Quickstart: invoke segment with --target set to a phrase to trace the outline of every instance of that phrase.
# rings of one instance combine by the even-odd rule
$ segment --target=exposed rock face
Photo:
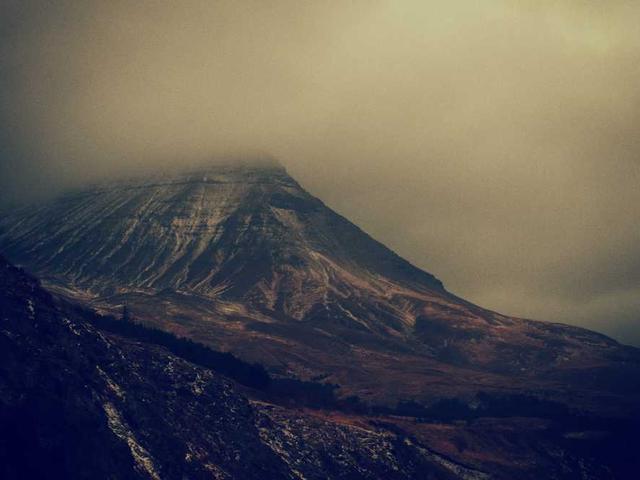
[[[93,479],[314,479],[343,478],[435,479],[484,478],[482,473],[433,454],[420,445],[406,444],[393,432],[372,428],[366,430],[280,409],[277,417],[272,406],[249,403],[229,381],[151,345],[137,343],[97,331],[81,317],[71,317],[59,309],[37,281],[0,259],[0,477],[7,480],[36,478]]]
[[[637,349],[624,347],[605,336],[575,327],[511,318],[477,307],[447,292],[434,276],[415,268],[307,193],[279,165],[214,166],[199,171],[100,186],[61,198],[46,205],[28,208],[0,218],[0,248],[10,259],[40,276],[52,290],[88,303],[96,308],[115,313],[126,303],[137,319],[268,365],[273,372],[305,378],[320,378],[340,385],[343,395],[355,394],[371,402],[391,404],[406,398],[426,403],[442,397],[471,397],[479,391],[535,392],[581,409],[629,412],[640,402],[640,356]]]

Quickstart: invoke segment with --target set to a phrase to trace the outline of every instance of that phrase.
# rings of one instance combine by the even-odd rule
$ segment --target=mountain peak
[[[274,158],[260,158],[211,162],[184,170],[160,173],[125,181],[114,181],[78,194],[61,198],[35,210],[26,222],[8,218],[0,221],[0,227],[7,234],[0,236],[0,244],[16,261],[28,263],[40,274],[96,292],[144,290],[152,293],[166,289],[187,290],[209,297],[248,301],[293,318],[303,318],[319,304],[339,303],[339,298],[346,291],[380,295],[392,285],[399,289],[442,290],[442,284],[431,275],[411,265],[305,191]]]

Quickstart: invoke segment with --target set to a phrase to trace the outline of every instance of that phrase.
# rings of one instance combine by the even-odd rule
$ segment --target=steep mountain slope
[[[72,316],[60,308],[38,282],[0,257],[0,477],[7,480],[39,478],[62,479],[243,479],[354,478],[425,479],[488,478],[485,474],[441,457],[418,443],[407,443],[396,433],[376,427],[356,427],[249,401],[237,392],[235,385],[211,371],[189,363],[154,345],[142,344],[98,331],[83,317]]]
[[[640,355],[637,349],[625,347],[602,335],[579,328],[511,318],[480,308],[450,294],[435,277],[412,266],[302,189],[277,163],[212,166],[201,170],[102,185],[60,198],[48,204],[26,208],[0,218],[0,248],[10,259],[42,277],[49,289],[107,312],[119,312],[125,303],[139,320],[267,364],[272,372],[339,384],[342,395],[357,395],[369,402],[391,404],[407,398],[427,404],[445,396],[470,399],[479,392],[521,392],[571,404],[575,408],[623,414],[634,410],[640,399]]]
[[[247,300],[297,319],[307,316],[313,306],[363,290],[382,296],[391,284],[397,289],[441,290],[441,283],[432,276],[410,265],[305,192],[280,166],[222,167],[164,178],[106,186],[60,199],[48,209],[18,215],[2,225],[11,231],[3,246],[7,253],[45,275],[63,276],[66,283],[98,293],[135,288],[154,292],[169,288],[187,291],[215,298]]]

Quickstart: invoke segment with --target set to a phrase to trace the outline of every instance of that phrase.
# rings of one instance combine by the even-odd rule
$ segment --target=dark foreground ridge
[[[269,377],[260,367],[165,333],[88,312],[82,307],[57,302],[37,281],[0,259],[0,477],[4,479],[41,478],[147,478],[158,479],[207,478],[331,478],[454,479],[563,478],[622,478],[638,466],[633,446],[638,425],[626,422],[623,426],[606,419],[579,422],[569,417],[546,424],[547,420],[535,419],[533,431],[522,431],[522,425],[512,432],[512,418],[497,424],[488,416],[501,412],[506,416],[520,412],[508,409],[515,399],[482,398],[469,421],[470,406],[440,404],[429,409],[410,403],[398,406],[398,411],[358,412],[358,406],[333,398],[318,411],[301,409],[322,396],[308,395],[316,387],[301,381],[285,402],[283,395],[290,384]],[[498,455],[508,437],[521,445],[509,445],[509,455],[526,456],[532,464],[516,466],[477,459],[469,463],[463,460],[466,452],[478,456],[478,442],[499,442],[489,447]],[[539,404],[529,412],[543,417],[549,413],[548,405]],[[456,449],[447,451],[448,442]]]
[[[81,317],[67,315],[56,306],[51,296],[39,286],[37,281],[0,259],[0,477],[7,480],[36,478],[67,479],[153,479],[214,478],[247,479],[340,478],[447,479],[465,478],[459,472],[485,476],[407,441],[399,435],[382,428],[364,429],[247,400],[230,381],[208,369],[204,369],[171,354],[166,349],[99,332]]]

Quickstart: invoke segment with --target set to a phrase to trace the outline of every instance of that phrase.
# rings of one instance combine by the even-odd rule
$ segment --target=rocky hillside
[[[387,429],[355,426],[247,400],[229,380],[174,356],[164,349],[98,331],[83,317],[72,316],[60,309],[38,282],[0,257],[0,479],[52,478],[77,479],[309,479],[341,478],[430,479],[487,478],[486,474],[449,460]]]

